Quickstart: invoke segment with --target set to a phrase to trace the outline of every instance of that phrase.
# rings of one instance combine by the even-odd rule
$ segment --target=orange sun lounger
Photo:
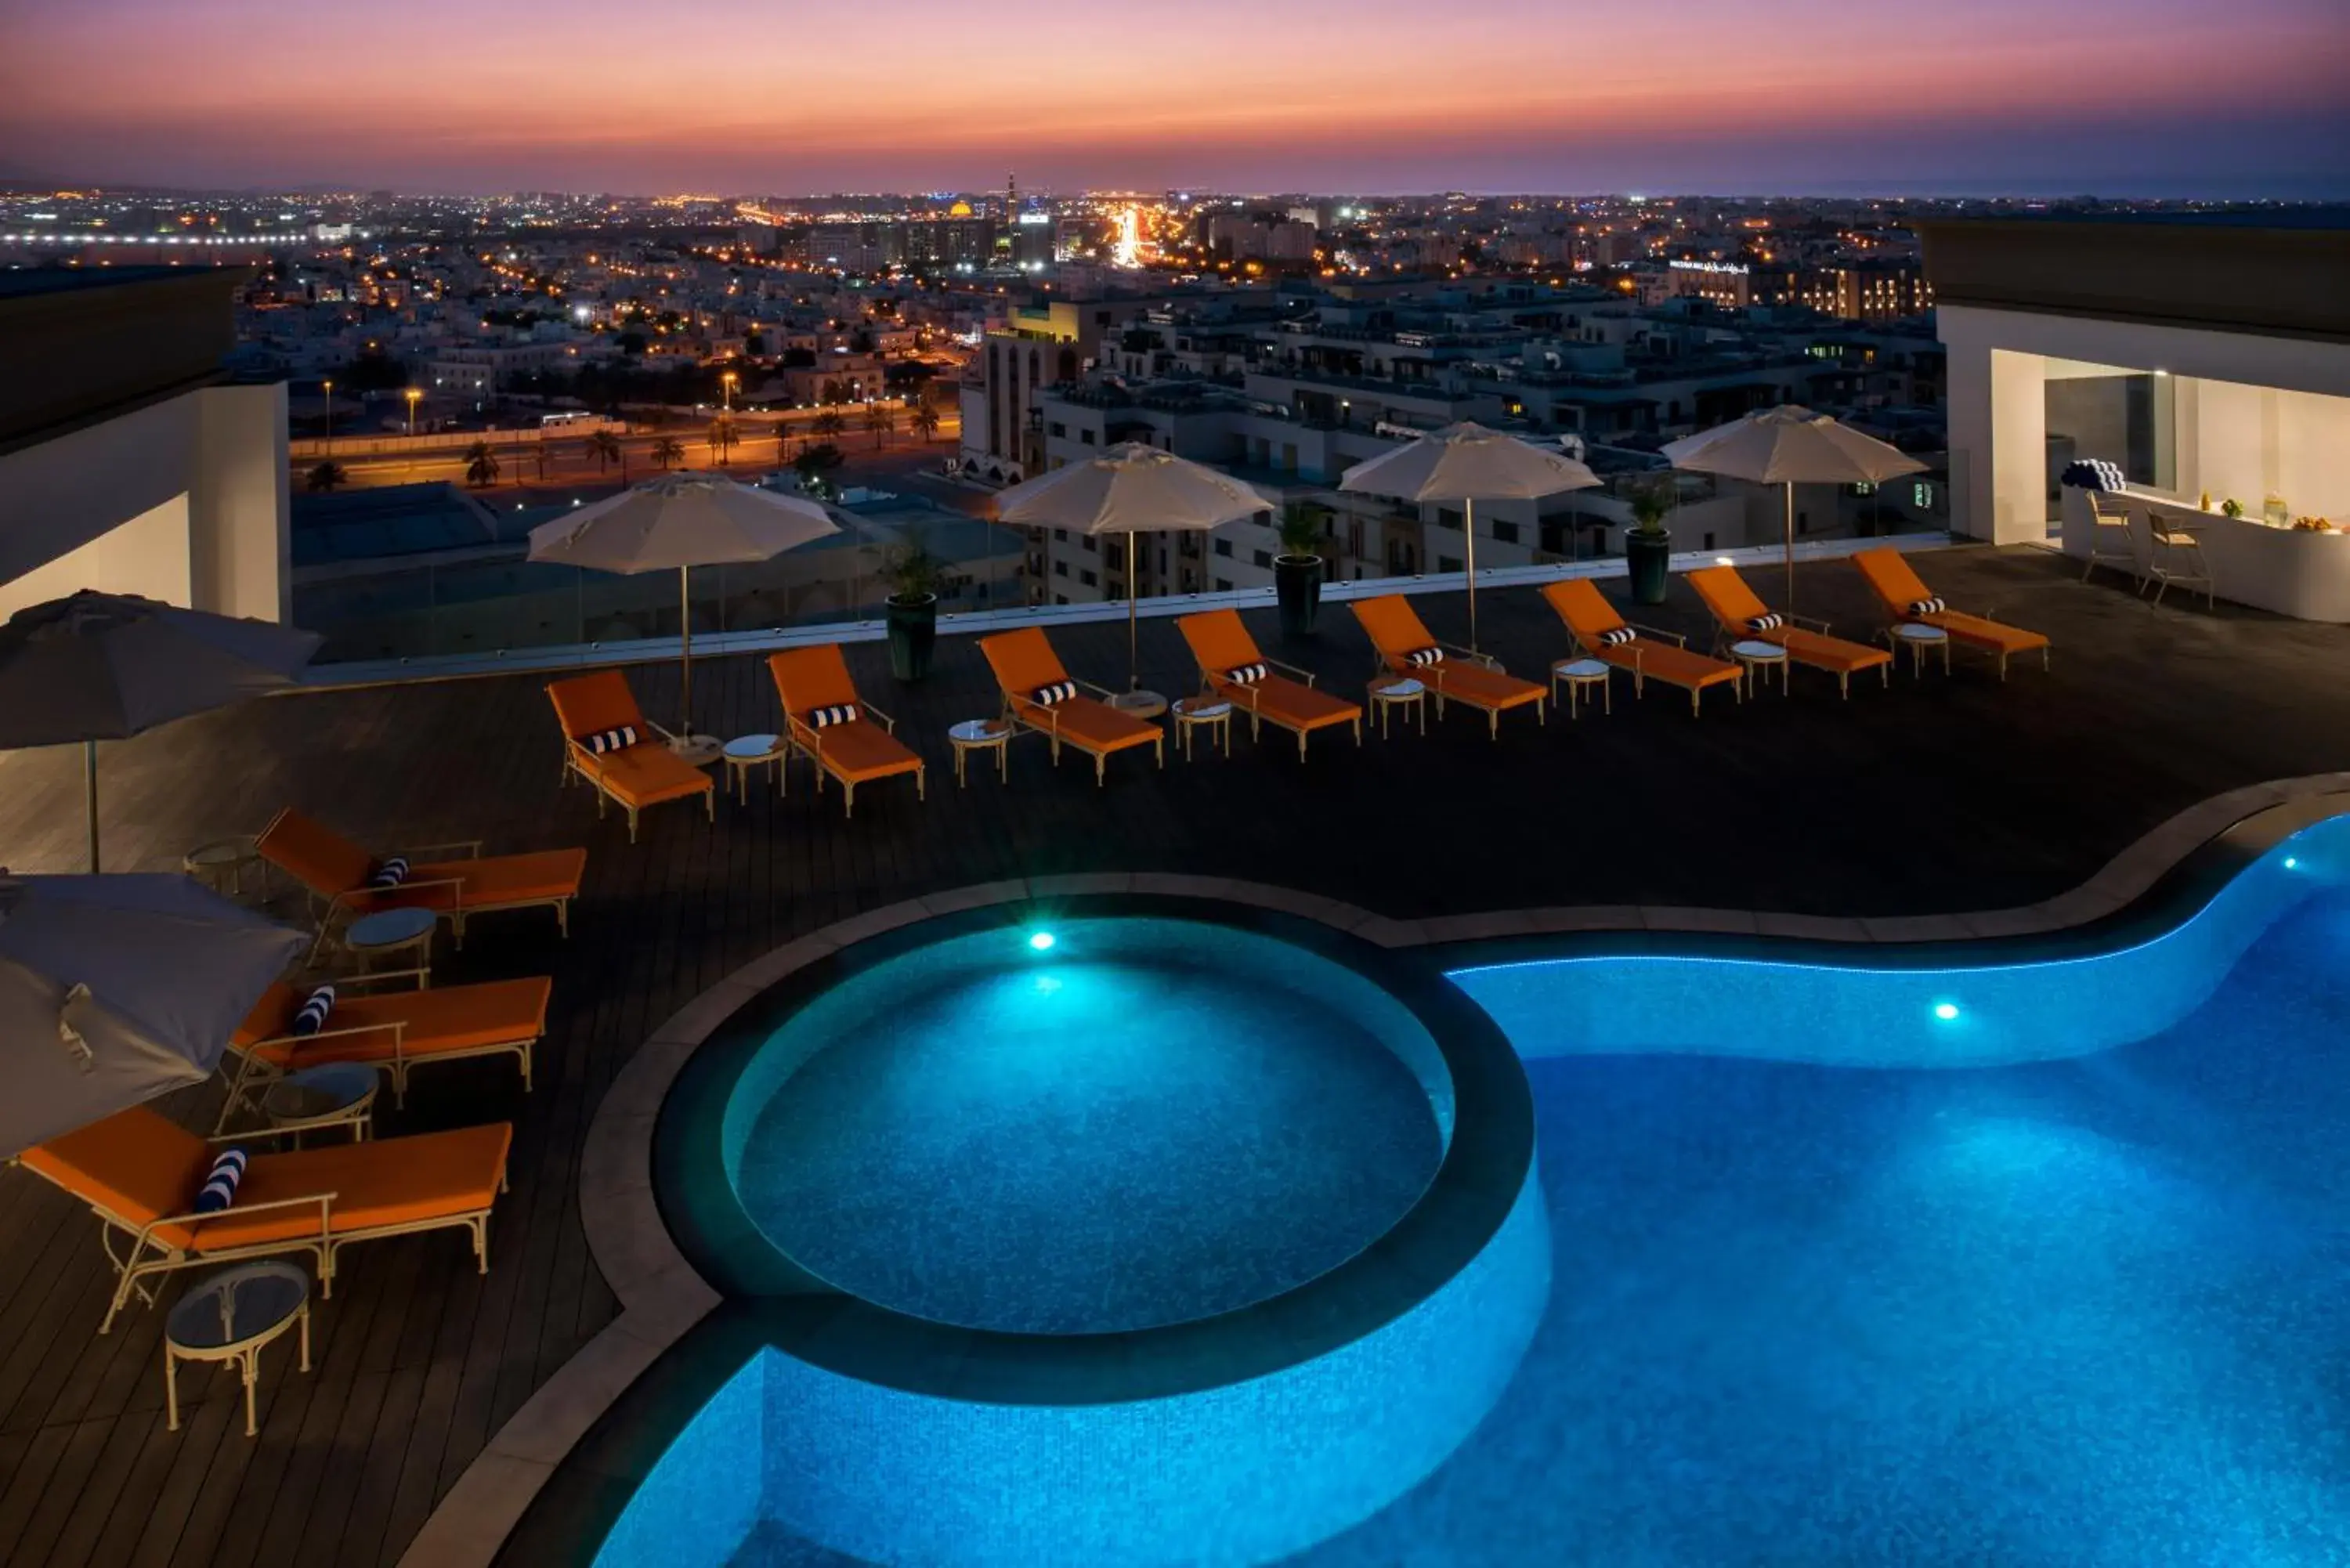
[[[532,1087],[533,1049],[543,1035],[552,980],[538,977],[377,994],[359,993],[352,988],[381,975],[336,981],[338,994],[325,1026],[311,1035],[296,1035],[292,1024],[310,989],[279,981],[266,992],[229,1041],[229,1052],[238,1060],[215,1130],[221,1130],[240,1105],[255,1105],[267,1083],[289,1071],[331,1063],[357,1063],[380,1067],[390,1074],[396,1103],[403,1103],[409,1074],[420,1065],[507,1053],[517,1057],[525,1093]]]
[[[386,909],[414,907],[432,909],[450,921],[458,945],[463,946],[468,919],[478,914],[531,907],[552,907],[567,937],[568,905],[578,893],[587,857],[583,847],[484,857],[479,839],[421,846],[400,852],[411,861],[407,877],[395,888],[373,888],[368,885],[378,860],[356,844],[290,807],[279,811],[255,842],[261,858],[288,873],[328,907],[319,930],[322,937],[337,923]],[[430,854],[454,855],[452,858],[425,858]]]
[[[1996,657],[2000,679],[2005,680],[2010,656],[2037,650],[2043,654],[2043,669],[2049,668],[2051,643],[2046,635],[2014,627],[1988,618],[1939,607],[1941,602],[1931,594],[1900,552],[1887,546],[1856,553],[1852,558],[1893,623],[1914,622],[1939,628],[1952,640]]]
[[[916,780],[919,799],[926,799],[926,767],[923,759],[894,737],[894,720],[859,697],[837,643],[775,651],[766,661],[785,713],[789,750],[808,758],[816,770],[819,794],[827,773],[843,785],[847,815],[853,815],[854,794],[858,784],[910,774]]]
[[[1311,672],[1265,658],[1234,610],[1228,608],[1187,615],[1176,622],[1201,670],[1204,690],[1250,715],[1252,738],[1258,736],[1262,722],[1294,732],[1302,762],[1312,732],[1350,723],[1358,747],[1362,740],[1363,706],[1314,689]],[[1248,680],[1234,679],[1235,672],[1252,673],[1252,667],[1263,667],[1263,672]]]
[[[1838,678],[1840,695],[1848,698],[1849,678],[1871,669],[1878,670],[1881,684],[1888,684],[1893,658],[1888,650],[1833,637],[1825,621],[1771,612],[1732,566],[1713,566],[1690,570],[1685,576],[1717,622],[1716,652],[1733,640],[1750,639],[1781,647],[1791,661],[1824,670]]]
[[[1103,783],[1107,759],[1110,754],[1148,744],[1154,747],[1159,767],[1164,767],[1164,731],[1107,705],[1108,690],[1069,678],[1041,628],[1031,627],[980,639],[979,645],[1002,691],[1007,720],[1047,736],[1055,765],[1064,742],[1091,755],[1096,763],[1097,786]],[[1038,695],[1060,687],[1076,688],[1076,693],[1048,703],[1036,701]]]
[[[1693,715],[1700,713],[1701,692],[1715,685],[1728,685],[1742,702],[1742,674],[1738,665],[1688,650],[1679,634],[1627,622],[1589,578],[1565,578],[1544,586],[1540,593],[1565,624],[1581,654],[1634,673],[1636,697],[1642,695],[1648,678],[1688,690]]]
[[[468,1231],[481,1272],[487,1270],[486,1228],[496,1194],[504,1189],[513,1127],[499,1123],[379,1141],[252,1154],[232,1208],[200,1216],[192,1208],[216,1152],[238,1139],[206,1140],[146,1106],[134,1106],[23,1152],[21,1163],[88,1205],[103,1223],[102,1240],[119,1279],[101,1332],[105,1333],[134,1293],[152,1303],[147,1277],[192,1266],[307,1251],[312,1255],[323,1295],[331,1295],[339,1249],[356,1242],[446,1228]],[[117,1251],[116,1232],[129,1236],[128,1251]]]
[[[599,818],[607,799],[621,806],[628,816],[630,843],[636,842],[639,813],[656,805],[702,796],[707,816],[714,822],[715,781],[710,774],[681,758],[663,742],[674,737],[644,717],[621,670],[608,670],[552,682],[546,687],[566,737],[565,781],[576,774],[597,792]],[[590,747],[591,738],[632,729],[637,742],[598,753]]]
[[[1497,739],[1500,714],[1529,704],[1535,708],[1538,723],[1544,722],[1548,693],[1546,688],[1509,675],[1487,656],[1460,647],[1438,643],[1403,597],[1392,595],[1354,601],[1349,607],[1374,645],[1383,670],[1419,680],[1435,695],[1438,716],[1442,717],[1448,699],[1483,712],[1489,721],[1489,734]]]

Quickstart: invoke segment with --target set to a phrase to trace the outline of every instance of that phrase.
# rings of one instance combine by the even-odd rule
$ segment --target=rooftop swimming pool
[[[1367,977],[1258,932],[1099,920],[1102,964],[1073,998],[1086,1028],[878,1043],[854,1024],[860,981],[909,1018],[970,1021],[974,996],[1010,1006],[1039,971],[998,945],[930,1001],[877,965],[778,1020],[730,1083],[726,1127],[748,1222],[730,1246],[778,1249],[903,1315],[962,1324],[960,1380],[920,1390],[826,1354],[826,1332],[775,1336],[684,1428],[603,1543],[605,1564],[1289,1561],[1319,1568],[1404,1564],[2319,1566],[2350,1552],[2350,819],[2334,818],[2278,843],[2175,928],[2105,950],[2004,962],[1856,967],[1752,955],[1561,955],[1458,964],[1437,987],[1471,997],[1523,1061],[1523,1102],[1492,1098],[1440,1012],[1400,970],[1396,1001]],[[1009,1397],[979,1345],[1083,1345],[1118,1360],[1305,1302],[1279,1331],[1295,1353],[1101,1398],[1084,1376]],[[1430,1272],[1397,1240],[1446,1233],[1451,1203],[1512,1173],[1523,1186],[1479,1208],[1478,1241]],[[1458,1170],[1522,1103],[1534,1148],[1461,1187]],[[1341,1333],[1305,1333],[1357,1289],[1429,1275]],[[1061,1152],[997,1168],[968,1146],[991,1124]],[[1184,956],[1144,981],[1118,967],[1173,939]],[[912,1252],[939,1265],[861,1272],[860,1256]],[[956,936],[910,955],[950,972]],[[1159,1123],[1149,1102],[1162,1092],[1197,1103]],[[1202,1000],[1229,964],[1243,994]],[[1092,1172],[1133,1203],[1082,1192]],[[1167,1027],[1194,1005],[1216,1028]],[[1153,1270],[1159,1238],[1186,1265]],[[1310,1221],[1277,1197],[1310,1194]]]

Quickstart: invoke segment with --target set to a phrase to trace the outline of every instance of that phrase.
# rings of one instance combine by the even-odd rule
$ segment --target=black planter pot
[[[1316,623],[1324,566],[1320,556],[1283,555],[1274,558],[1274,567],[1281,635],[1287,639],[1300,639],[1312,635]]]
[[[1659,605],[1666,601],[1671,542],[1669,534],[1649,535],[1634,528],[1624,535],[1624,547],[1627,562],[1632,598],[1638,604]]]
[[[933,593],[907,597],[892,596],[886,602],[886,621],[892,672],[898,680],[910,682],[926,679],[931,665],[936,635],[937,597]]]

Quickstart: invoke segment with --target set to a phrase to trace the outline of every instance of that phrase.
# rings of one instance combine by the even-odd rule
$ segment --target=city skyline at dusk
[[[1396,1],[1267,7],[1209,0],[1167,14],[1042,0],[1008,0],[982,25],[940,0],[786,20],[739,0],[706,0],[662,12],[591,0],[557,16],[508,4],[426,0],[390,17],[356,8],[288,16],[239,0],[197,8],[128,0],[37,10],[16,0],[0,84],[0,177],[213,187],[314,185],[481,192],[523,188],[629,192],[967,188],[995,183],[1009,167],[1035,187],[1200,185],[1232,189],[1986,192],[2316,197],[2350,194],[2350,113],[2337,90],[2350,56],[2339,18],[2314,0],[2251,0],[2220,16],[2177,0],[2092,0],[2059,10],[2002,0],[1963,9],[1902,3],[1859,11],[1804,0],[1765,12],[1711,0],[1633,12],[1477,0],[1440,14]]]

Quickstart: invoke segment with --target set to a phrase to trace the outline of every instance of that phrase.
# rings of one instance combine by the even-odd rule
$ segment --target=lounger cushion
[[[535,1040],[543,1034],[552,981],[545,976],[346,997],[335,1013],[335,1030],[369,1029],[401,1021],[406,1026],[401,1050],[411,1060],[445,1053],[478,1050]],[[261,1060],[281,1067],[296,1055],[304,1065],[342,1061],[387,1062],[393,1056],[393,1036],[388,1026],[373,1033],[339,1033],[295,1044],[285,1042],[284,1010],[293,990],[280,983],[267,992],[232,1038],[236,1049],[255,1052]]]
[[[151,1109],[137,1106],[22,1152],[21,1162],[84,1201],[138,1226],[169,1214],[186,1213],[211,1165],[213,1151],[205,1140]]]
[[[918,771],[922,766],[920,758],[878,723],[862,720],[824,728],[815,749],[827,772],[847,782],[857,783]]]
[[[1051,710],[1055,732],[1062,738],[1091,752],[1108,753],[1158,741],[1162,733],[1157,727],[1091,698],[1080,696],[1067,700]]]
[[[375,867],[366,850],[299,812],[284,809],[256,840],[256,850],[262,858],[287,872],[311,891],[328,898],[364,886]]]
[[[1952,638],[1974,646],[2007,655],[2049,647],[2050,639],[2043,634],[1959,611],[1946,610],[1920,618],[1941,628]]]
[[[1767,635],[1766,639],[1785,649],[1790,657],[1806,666],[1848,675],[1891,662],[1891,654],[1886,649],[1796,628],[1784,628]]]
[[[1742,675],[1737,666],[1662,641],[1642,640],[1632,644],[1601,648],[1599,656],[1608,663],[1672,685],[1700,690],[1711,685],[1739,680]]]
[[[1425,678],[1447,699],[1460,701],[1480,708],[1504,710],[1544,700],[1546,693],[1544,687],[1461,659],[1433,668]]]
[[[193,1229],[192,1250],[200,1253],[317,1233],[317,1211],[296,1207],[253,1213],[254,1206],[326,1192],[335,1194],[331,1213],[333,1234],[346,1236],[384,1227],[450,1219],[492,1208],[513,1135],[510,1123],[496,1124],[354,1144],[339,1144],[254,1156],[241,1189],[238,1207]]]
[[[355,914],[401,907],[472,909],[553,901],[577,896],[586,861],[586,849],[575,848],[419,864],[411,872],[410,884],[399,889],[358,894],[345,900]],[[596,761],[597,775],[633,778],[647,765],[633,759],[658,758],[684,771],[691,779],[679,779],[673,792],[651,795],[638,804],[681,797],[713,786],[710,776],[674,757],[665,747],[642,747]],[[458,878],[459,886],[437,885],[448,878]]]
[[[1359,704],[1331,695],[1284,676],[1271,675],[1241,690],[1242,704],[1277,724],[1297,731],[1310,731],[1357,721],[1363,711]]]
[[[683,760],[664,746],[647,745],[629,748],[619,753],[581,760],[581,767],[588,775],[626,805],[639,808],[702,794],[715,788],[712,776]],[[420,869],[419,880],[426,874]]]

